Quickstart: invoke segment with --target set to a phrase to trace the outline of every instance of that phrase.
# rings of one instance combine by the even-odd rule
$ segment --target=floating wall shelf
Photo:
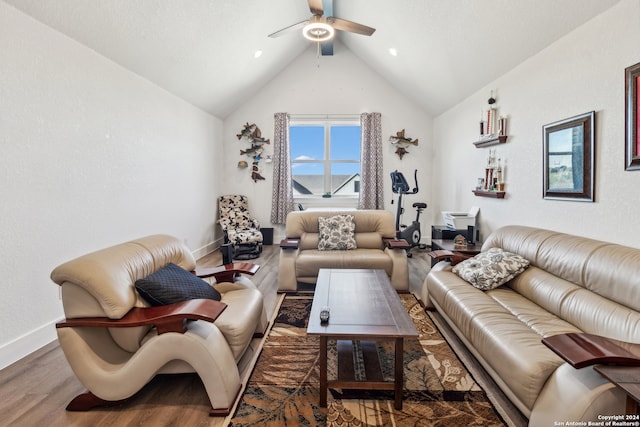
[[[473,192],[476,196],[481,197],[495,198],[502,199],[504,198],[506,193],[503,191],[485,191],[473,190]]]
[[[507,135],[503,135],[492,138],[483,139],[479,141],[473,143],[476,147],[477,148],[487,147],[505,143],[508,137]]]

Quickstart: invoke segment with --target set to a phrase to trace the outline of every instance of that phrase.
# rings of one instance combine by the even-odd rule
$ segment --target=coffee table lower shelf
[[[356,379],[355,372],[353,348],[355,347],[352,340],[336,339],[337,353],[337,379],[329,380],[327,376],[328,341],[334,337],[320,336],[320,407],[327,407],[327,393],[329,388],[335,389],[370,390],[388,390],[394,392],[394,409],[402,410],[403,386],[403,350],[404,338],[394,338],[395,345],[394,382],[384,381],[377,350],[377,345],[375,341],[358,341],[361,349],[366,380]]]

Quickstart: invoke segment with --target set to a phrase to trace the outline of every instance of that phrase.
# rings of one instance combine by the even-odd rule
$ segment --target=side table
[[[440,250],[449,251],[460,254],[468,256],[475,256],[481,252],[481,246],[482,246],[479,242],[474,244],[468,244],[463,247],[456,247],[452,239],[432,239],[431,243],[432,251],[436,251]],[[436,258],[432,257],[431,266],[435,265],[439,260]]]
[[[597,365],[592,368],[616,386],[621,389],[627,394],[626,405],[626,415],[636,415],[640,414],[640,367],[635,366],[603,365]],[[638,422],[638,417],[633,419]]]

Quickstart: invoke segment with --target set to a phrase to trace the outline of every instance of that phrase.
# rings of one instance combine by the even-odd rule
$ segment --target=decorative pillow
[[[207,283],[190,272],[172,263],[170,263],[148,276],[135,282],[135,287],[145,300],[154,306],[165,305],[192,299],[210,299],[219,301],[221,297],[220,293]]]
[[[526,269],[529,264],[528,260],[519,255],[505,251],[500,248],[492,248],[488,250],[455,265],[452,270],[456,274],[473,285],[475,287],[482,290],[487,290],[494,289],[514,278]]]
[[[348,250],[357,248],[355,237],[355,219],[353,215],[344,214],[346,215],[337,215],[329,217],[318,217],[319,233],[318,250]]]

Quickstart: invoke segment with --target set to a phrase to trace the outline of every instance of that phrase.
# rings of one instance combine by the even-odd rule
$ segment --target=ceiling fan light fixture
[[[334,28],[330,25],[326,23],[322,22],[311,22],[305,26],[302,31],[303,32],[303,36],[309,40],[314,41],[321,42],[329,40],[333,38],[335,33]]]

